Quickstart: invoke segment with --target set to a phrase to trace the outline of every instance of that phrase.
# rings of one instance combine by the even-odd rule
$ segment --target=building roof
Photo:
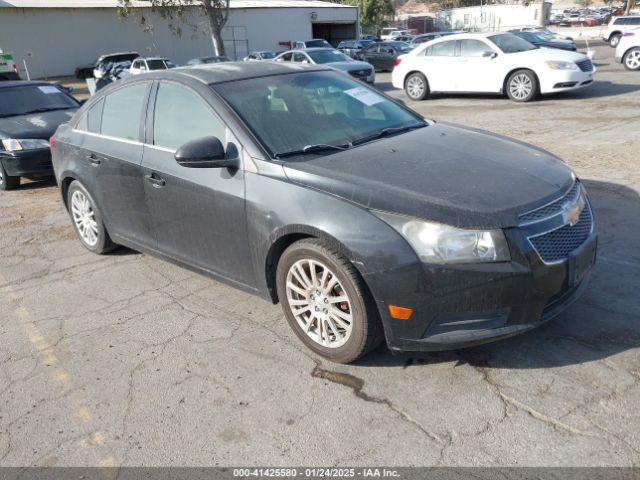
[[[114,8],[119,6],[118,0],[0,0],[0,8],[107,8]],[[269,8],[354,8],[353,6],[334,3],[318,0],[231,0],[230,7],[234,9]],[[137,0],[132,0],[131,3],[133,7],[150,7],[149,1]]]

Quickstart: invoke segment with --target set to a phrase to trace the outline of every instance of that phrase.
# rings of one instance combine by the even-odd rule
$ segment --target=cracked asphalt
[[[75,238],[54,183],[29,183],[0,197],[0,466],[236,465],[467,466],[636,466],[640,464],[640,144],[640,75],[612,62],[613,50],[601,45],[596,47],[597,83],[590,88],[523,105],[499,98],[462,96],[437,98],[410,106],[432,118],[476,126],[534,143],[562,156],[586,183],[594,206],[600,238],[598,263],[585,296],[557,319],[537,330],[502,342],[455,352],[391,355],[384,347],[350,367],[328,363],[308,352],[289,329],[279,307],[161,260],[123,249],[102,258],[87,252]],[[391,91],[387,73],[378,77],[380,89]],[[402,92],[390,93],[404,100]]]

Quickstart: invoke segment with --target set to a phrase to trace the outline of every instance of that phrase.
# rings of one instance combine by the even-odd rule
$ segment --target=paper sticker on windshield
[[[58,94],[61,92],[60,91],[57,87],[53,86],[39,86],[38,89],[42,92],[46,94]]]
[[[351,89],[347,90],[344,92],[368,106],[371,106],[383,102],[384,98],[380,96],[368,89],[364,87],[358,87]]]

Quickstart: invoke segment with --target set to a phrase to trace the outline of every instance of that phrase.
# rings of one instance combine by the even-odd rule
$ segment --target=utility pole
[[[545,0],[541,1],[540,9],[539,26],[544,28],[545,24],[546,15],[545,8]]]

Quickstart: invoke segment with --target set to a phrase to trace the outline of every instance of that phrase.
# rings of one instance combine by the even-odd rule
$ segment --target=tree
[[[376,32],[386,23],[388,18],[394,16],[394,9],[391,0],[338,0],[338,3],[353,5],[359,7],[361,29],[372,32]]]
[[[593,0],[575,0],[575,3],[583,7],[587,7],[591,6],[594,2]]]
[[[222,37],[222,30],[228,19],[230,0],[148,0],[152,13],[157,13],[164,19],[169,20],[169,28],[180,37],[182,30],[181,25],[188,24],[193,30],[198,30],[200,25],[189,24],[190,14],[195,10],[205,17],[209,34],[211,38],[215,55],[225,56],[225,49]],[[132,0],[119,0],[118,15],[122,18],[127,18],[137,10],[132,4]],[[145,31],[153,31],[154,27],[144,15],[140,15],[139,22]]]

